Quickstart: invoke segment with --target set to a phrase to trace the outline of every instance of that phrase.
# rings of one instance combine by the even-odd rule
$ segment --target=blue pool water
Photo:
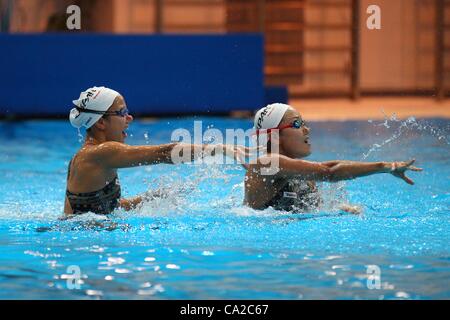
[[[348,159],[373,161],[417,159],[417,165],[424,168],[423,173],[409,173],[417,185],[411,186],[387,174],[373,176],[336,184],[324,183],[321,187],[326,206],[320,213],[295,215],[269,210],[258,212],[242,206],[244,170],[235,165],[161,165],[119,170],[124,196],[131,196],[150,189],[167,188],[168,198],[146,203],[142,209],[131,213],[118,212],[107,219],[88,215],[69,221],[58,221],[63,205],[67,164],[71,156],[81,146],[77,132],[65,121],[0,122],[0,299],[337,299],[450,299],[450,169],[449,144],[450,122],[445,120],[410,121],[335,122],[311,123],[313,151],[310,160]],[[134,121],[127,142],[133,145],[167,143],[173,129],[181,128],[193,129],[193,118]],[[218,129],[251,127],[251,121],[222,118],[195,118],[203,121],[203,127],[212,126]],[[335,204],[343,201],[362,206],[365,211],[360,216],[341,214]],[[367,271],[367,265],[376,265],[380,272],[379,283]],[[78,267],[81,273],[79,288],[73,286],[72,273]]]

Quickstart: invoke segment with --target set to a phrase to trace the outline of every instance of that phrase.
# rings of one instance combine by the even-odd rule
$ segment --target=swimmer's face
[[[107,115],[104,119],[106,139],[109,141],[124,142],[127,136],[126,130],[129,124],[133,121],[133,117],[129,114],[124,116],[116,115]],[[110,112],[119,111],[127,107],[125,101],[123,97],[119,95],[115,98],[113,105],[107,110]]]
[[[310,130],[304,123],[300,128],[287,128],[279,131],[280,143],[280,148],[284,154],[292,158],[300,158],[305,157],[311,154],[311,145],[309,140],[309,136]],[[300,115],[296,110],[291,108],[287,110],[279,126],[280,127],[291,124],[296,120],[302,123],[302,119]]]

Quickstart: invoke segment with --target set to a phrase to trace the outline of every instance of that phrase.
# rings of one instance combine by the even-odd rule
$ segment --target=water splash
[[[243,207],[244,191],[244,186],[243,181],[245,172],[242,166],[236,164],[224,165],[207,162],[202,164],[187,164],[173,170],[161,180],[156,178],[149,183],[150,188],[165,195],[162,197],[157,197],[147,200],[139,211],[139,214],[150,216],[159,215],[186,215],[186,212],[195,212],[195,215],[201,215],[212,210],[215,212],[224,213],[233,208],[239,207]]]
[[[446,129],[442,130],[432,125],[426,120],[418,120],[412,116],[403,121],[396,118],[395,113],[388,117],[383,110],[381,112],[385,115],[385,119],[382,123],[374,124],[374,126],[383,127],[387,129],[394,128],[396,125],[397,127],[394,132],[390,137],[383,141],[378,143],[374,143],[370,149],[365,153],[363,153],[362,160],[366,159],[373,153],[379,150],[385,146],[390,144],[397,140],[403,136],[408,132],[412,132],[416,131],[422,134],[427,133],[436,138],[440,142],[448,146],[450,145],[450,141],[446,136]],[[371,120],[368,120],[369,123],[375,123]]]
[[[83,135],[81,133],[80,128],[77,128],[78,137],[78,141],[79,143],[83,143],[84,139]]]

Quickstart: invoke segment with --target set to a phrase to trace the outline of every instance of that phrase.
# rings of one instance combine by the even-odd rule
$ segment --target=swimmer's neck
[[[279,146],[279,148],[278,152],[267,151],[267,155],[275,156],[280,155],[294,159],[300,159],[305,157],[300,157],[294,156],[285,151],[282,147],[283,146]]]
[[[83,146],[84,147],[90,145],[98,145],[107,141],[105,137],[102,135],[98,135],[94,137],[91,133],[87,133],[86,136]]]

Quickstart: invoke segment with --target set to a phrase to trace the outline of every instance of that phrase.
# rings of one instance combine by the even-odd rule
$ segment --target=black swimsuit
[[[75,214],[81,214],[91,212],[98,214],[109,214],[119,206],[119,202],[121,195],[121,190],[119,181],[117,176],[101,190],[84,193],[72,193],[67,188],[66,194],[74,215]],[[67,179],[69,178],[72,159],[69,163]]]
[[[320,203],[320,197],[317,188],[313,182],[303,180],[297,178],[293,178],[288,181],[278,192],[266,205],[268,207],[270,206],[277,210],[288,211],[297,213],[314,210]]]

